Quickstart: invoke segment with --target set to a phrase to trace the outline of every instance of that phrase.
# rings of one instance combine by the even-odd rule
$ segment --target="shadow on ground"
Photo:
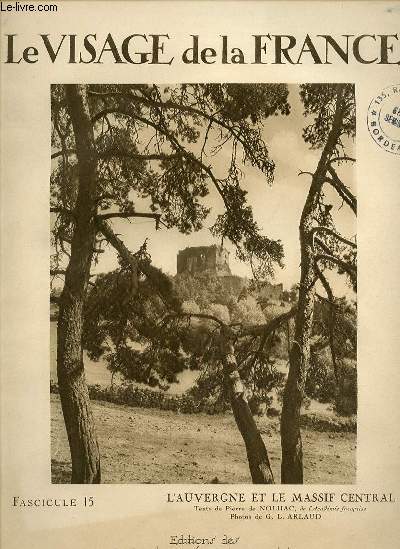
[[[96,401],[91,402],[100,448],[103,483],[208,484],[212,483],[233,484],[251,483],[245,447],[232,414],[220,414],[212,416],[204,414],[181,414],[165,410],[137,408]],[[305,484],[350,484],[355,482],[356,472],[356,433],[348,432],[318,431],[306,426],[302,431],[303,440]],[[51,421],[52,481],[58,484],[70,482],[70,452],[60,402],[58,395],[51,395]],[[281,451],[279,429],[279,419],[265,416],[255,418],[266,445],[275,479],[279,483],[280,473]]]

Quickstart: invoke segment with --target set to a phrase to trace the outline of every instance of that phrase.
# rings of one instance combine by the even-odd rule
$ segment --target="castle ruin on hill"
[[[217,276],[224,284],[239,291],[247,286],[248,282],[246,279],[232,274],[229,264],[229,252],[221,246],[212,245],[208,246],[188,247],[178,252],[177,259],[177,276],[184,275],[196,276],[204,274],[209,274]],[[278,301],[282,300],[283,284],[272,284],[267,282],[257,291],[259,298],[267,300]]]
[[[188,247],[178,252],[177,261],[177,274],[188,274],[193,275],[205,273],[214,274],[218,276],[231,276],[231,271],[229,265],[229,253],[225,248],[215,245],[210,246]]]

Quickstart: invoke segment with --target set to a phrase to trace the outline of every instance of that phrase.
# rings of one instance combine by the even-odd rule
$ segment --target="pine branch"
[[[122,259],[131,271],[133,276],[133,285],[136,292],[138,285],[138,271],[140,271],[149,281],[167,308],[177,311],[179,311],[180,307],[179,298],[170,291],[164,291],[160,284],[160,271],[151,265],[150,260],[140,258],[131,252],[122,241],[114,232],[109,224],[98,216],[95,220],[98,230],[102,233],[107,240],[116,250]]]
[[[334,263],[339,266],[342,270],[348,273],[350,277],[356,277],[357,272],[356,268],[348,263],[347,263],[333,255],[327,254],[319,254],[315,256],[315,262],[322,261],[326,261]]]
[[[101,117],[111,113],[118,113],[128,117],[135,121],[141,122],[146,125],[151,127],[168,139],[180,152],[182,156],[183,156],[192,162],[196,164],[209,176],[221,197],[227,209],[229,209],[229,204],[228,204],[219,181],[215,176],[209,166],[207,166],[192,153],[186,150],[172,134],[167,130],[151,120],[142,117],[136,114],[132,113],[127,109],[122,107],[114,107],[112,108],[104,109],[96,114],[92,119],[92,123],[94,123],[101,118]]]
[[[311,231],[310,233],[313,239],[314,235],[319,232],[323,232],[329,234],[338,240],[347,245],[355,249],[357,249],[357,245],[353,242],[343,237],[331,229],[331,228],[323,226],[318,226],[320,227],[314,227]],[[318,243],[321,243],[320,239],[316,239]]]
[[[236,132],[234,126],[228,124],[218,118],[192,106],[176,103],[170,100],[168,101],[156,101],[150,98],[142,91],[140,92],[144,95],[140,96],[127,92],[98,92],[90,90],[87,94],[94,96],[99,96],[103,97],[112,96],[110,97],[120,96],[129,98],[131,101],[151,107],[159,109],[166,109],[175,110],[189,114],[196,115],[229,131],[235,139],[241,143],[244,148],[246,148],[246,144],[238,132]],[[118,112],[116,107],[106,114]]]

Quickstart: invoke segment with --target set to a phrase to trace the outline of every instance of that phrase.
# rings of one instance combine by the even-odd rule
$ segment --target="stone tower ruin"
[[[214,274],[221,277],[232,275],[229,265],[229,252],[223,247],[215,245],[210,246],[188,247],[178,252],[177,259],[177,274],[188,274],[193,275],[205,273]]]
[[[223,286],[238,294],[248,287],[248,279],[232,274],[229,264],[229,253],[225,248],[215,245],[208,246],[188,247],[178,252],[177,259],[177,276],[184,275],[195,276],[205,274],[210,274],[218,277]],[[261,299],[268,302],[281,301],[283,292],[283,285],[265,282],[262,287],[255,291],[256,295]]]

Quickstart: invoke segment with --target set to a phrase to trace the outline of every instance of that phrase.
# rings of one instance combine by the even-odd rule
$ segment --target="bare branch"
[[[51,159],[54,159],[58,157],[68,155],[72,155],[76,154],[76,151],[73,149],[64,149],[54,153],[51,155]]]
[[[311,172],[307,171],[299,171],[298,176],[306,175],[310,175],[312,177],[315,175]]]
[[[96,219],[104,221],[110,219],[119,218],[123,218],[127,219],[133,217],[148,218],[156,220],[156,224],[158,229],[158,224],[160,220],[161,214],[157,213],[151,213],[129,212],[113,212],[109,213],[96,215]]]
[[[51,269],[50,271],[50,275],[52,276],[65,275],[66,271],[61,269]]]
[[[342,199],[348,204],[355,214],[357,214],[357,199],[340,179],[337,174],[333,167],[329,165],[327,169],[332,176],[326,180],[337,192]]]
[[[347,161],[356,162],[356,159],[352,158],[353,157],[343,156],[338,156],[340,157],[335,157],[330,159],[329,164],[331,164],[335,162]]]
[[[160,161],[168,161],[177,159],[182,157],[182,154],[178,153],[174,154],[140,154],[132,153],[128,151],[124,151],[119,149],[115,147],[116,148],[110,148],[98,154],[99,158],[104,159],[111,158],[109,157],[126,158],[147,161],[155,160]]]
[[[74,215],[74,213],[72,211],[62,207],[50,207],[50,212],[53,213],[59,213],[73,217]]]

